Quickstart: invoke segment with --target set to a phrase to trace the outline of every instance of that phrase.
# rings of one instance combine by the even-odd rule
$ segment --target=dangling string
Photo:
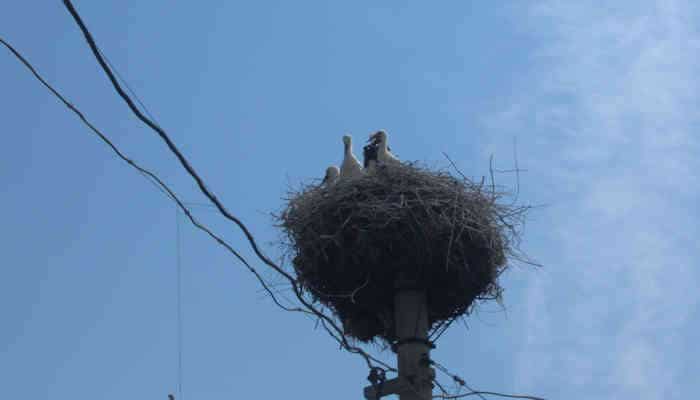
[[[177,298],[176,303],[177,321],[176,319],[177,329],[177,336],[176,340],[177,344],[177,392],[179,400],[183,400],[182,389],[182,273],[181,250],[180,210],[176,208],[176,276],[176,296]],[[173,400],[171,397],[169,400]]]

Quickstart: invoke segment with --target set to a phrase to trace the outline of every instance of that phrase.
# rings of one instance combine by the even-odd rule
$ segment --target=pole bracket
[[[391,350],[395,353],[397,352],[399,347],[405,344],[413,344],[417,343],[426,345],[429,349],[435,349],[435,344],[431,341],[427,339],[418,337],[410,337],[406,338],[403,338],[396,341],[391,345]]]

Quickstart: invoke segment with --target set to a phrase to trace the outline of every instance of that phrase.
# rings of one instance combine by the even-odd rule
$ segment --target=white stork
[[[391,152],[388,146],[388,139],[387,134],[384,130],[380,130],[370,136],[370,140],[377,144],[377,161],[380,163],[391,164],[395,165],[400,164],[400,160]]]
[[[340,173],[340,171],[338,167],[334,166],[329,166],[326,170],[325,176],[322,182],[322,185],[330,186],[334,184],[338,180]]]
[[[351,179],[360,177],[364,174],[362,166],[358,160],[355,156],[352,151],[352,138],[348,135],[343,135],[344,151],[344,158],[340,168],[340,179]]]

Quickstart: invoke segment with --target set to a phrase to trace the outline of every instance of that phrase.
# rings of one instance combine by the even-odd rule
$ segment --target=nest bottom
[[[306,268],[300,259],[295,263],[300,283],[312,293],[314,298],[334,310],[341,321],[347,334],[361,341],[370,341],[377,336],[391,343],[397,338],[394,329],[394,298],[397,290],[412,289],[424,291],[426,295],[429,326],[467,313],[474,300],[493,290],[496,271],[491,267],[492,252],[489,248],[476,246],[470,241],[467,252],[463,246],[459,246],[458,254],[451,254],[449,264],[447,257],[448,236],[438,237],[431,240],[432,252],[436,255],[430,260],[416,260],[416,248],[409,242],[395,243],[390,253],[380,252],[378,260],[362,260],[363,256],[347,257],[355,249],[348,245],[325,249],[328,262],[318,268]],[[454,266],[456,257],[462,261],[460,267]],[[353,257],[357,262],[348,263]]]

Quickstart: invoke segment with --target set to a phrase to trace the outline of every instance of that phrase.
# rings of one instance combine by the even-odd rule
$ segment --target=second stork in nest
[[[353,153],[352,148],[352,139],[350,135],[343,136],[344,150],[344,158],[340,168],[340,179],[351,179],[361,177],[364,173],[362,166],[358,160]]]
[[[382,130],[380,130],[370,136],[368,145],[364,146],[363,150],[364,162],[364,166],[367,171],[370,172],[375,168],[377,164],[400,164],[400,160],[392,153],[390,148],[388,145],[388,136],[386,132]]]

